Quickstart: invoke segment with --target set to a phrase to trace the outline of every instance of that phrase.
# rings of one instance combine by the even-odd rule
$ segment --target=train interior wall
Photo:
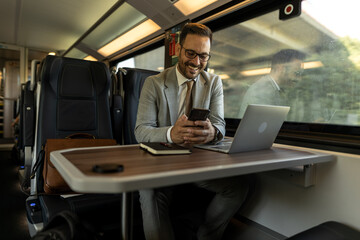
[[[297,185],[283,179],[279,178],[276,174],[269,172],[258,174],[258,178],[255,195],[250,205],[242,215],[253,221],[285,236],[290,236],[329,220],[338,221],[360,230],[360,210],[359,206],[360,198],[360,192],[358,189],[360,185],[360,156],[357,155],[326,151],[320,151],[336,155],[337,160],[327,163],[318,164],[316,167],[316,181],[315,185],[307,188]],[[299,149],[306,149],[302,148],[293,147]]]

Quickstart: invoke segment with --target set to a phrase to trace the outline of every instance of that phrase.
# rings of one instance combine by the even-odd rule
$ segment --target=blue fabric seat
[[[34,151],[36,159],[48,139],[64,138],[72,133],[85,133],[90,134],[100,139],[113,139],[109,104],[110,72],[104,63],[87,61],[56,56],[47,56],[42,63],[39,78],[40,85],[38,85],[39,96],[37,108],[36,129]],[[59,212],[65,210],[70,210],[82,217],[96,221],[100,219],[109,220],[111,225],[120,226],[120,218],[121,194],[111,195],[88,194],[65,198],[59,195],[45,195],[43,190],[42,167],[39,167],[31,184],[31,195],[27,200],[28,219],[30,234],[34,235],[43,226],[47,224],[51,218]],[[119,224],[114,224],[115,220]]]
[[[118,78],[122,87],[123,95],[123,104],[124,102],[123,111],[123,125],[122,129],[123,137],[123,144],[136,144],[137,142],[135,138],[134,131],[136,120],[139,101],[140,96],[143,85],[147,77],[160,73],[156,71],[134,68],[123,68],[118,71]]]

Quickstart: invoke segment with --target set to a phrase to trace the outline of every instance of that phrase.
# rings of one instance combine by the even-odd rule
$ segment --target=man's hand
[[[189,133],[188,129],[192,128],[196,126],[194,121],[189,121],[186,115],[182,115],[176,122],[172,129],[171,128],[171,133],[170,133],[172,141],[177,144],[184,144],[185,142],[185,138],[188,137],[193,137],[195,136],[190,133]]]
[[[209,142],[213,140],[215,136],[215,132],[216,132],[214,127],[211,123],[209,119],[206,119],[206,121],[195,121],[193,122],[196,127],[191,127],[187,129],[189,135],[185,136],[184,141],[185,139],[185,144],[204,144]]]
[[[171,138],[174,143],[179,144],[193,145],[194,144],[204,144],[213,140],[215,136],[215,129],[208,118],[206,121],[189,121],[186,115],[182,115],[176,122],[171,131]]]

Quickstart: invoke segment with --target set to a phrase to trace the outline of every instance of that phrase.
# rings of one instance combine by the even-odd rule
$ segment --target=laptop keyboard
[[[226,150],[230,148],[231,144],[231,142],[222,142],[217,145],[212,146],[211,148],[218,149]]]

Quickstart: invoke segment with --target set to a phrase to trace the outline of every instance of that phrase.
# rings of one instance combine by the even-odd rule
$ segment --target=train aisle
[[[26,217],[25,204],[26,195],[20,191],[16,162],[12,159],[10,150],[0,150],[0,161],[1,165],[0,170],[0,184],[1,188],[0,207],[0,239],[23,240],[30,239],[30,235],[29,235]]]

